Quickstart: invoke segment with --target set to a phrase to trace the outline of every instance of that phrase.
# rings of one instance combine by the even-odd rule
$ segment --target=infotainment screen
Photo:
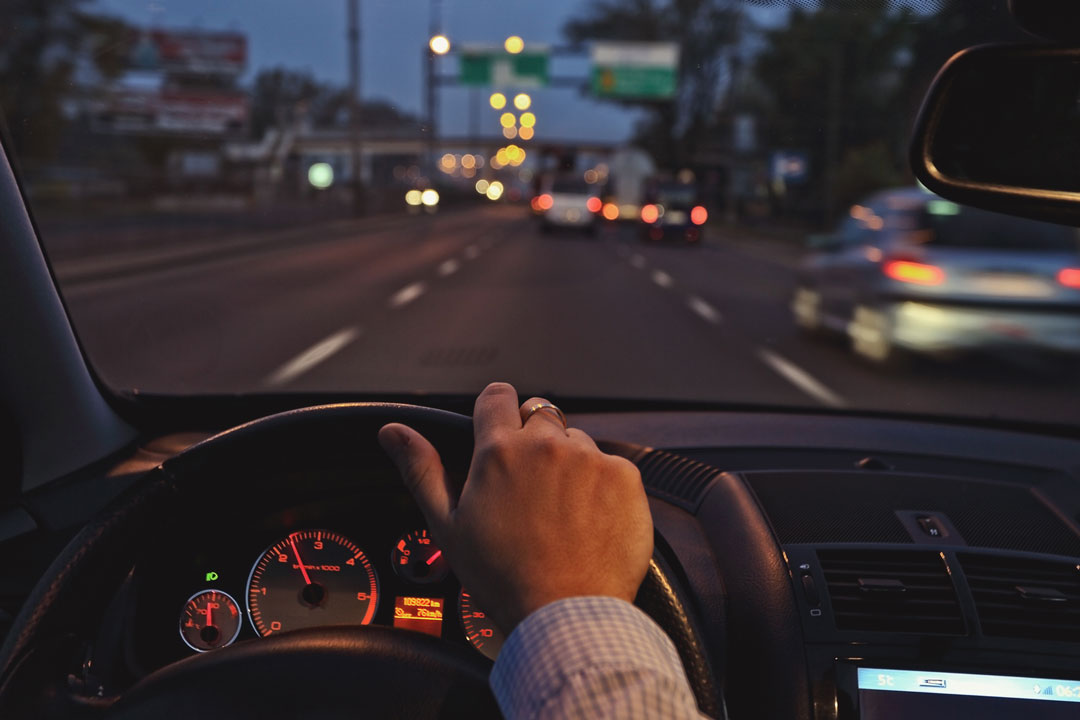
[[[857,672],[859,720],[952,720],[956,718],[977,718],[984,720],[1074,719],[1080,716],[1080,681],[1032,677],[886,669],[859,667]]]

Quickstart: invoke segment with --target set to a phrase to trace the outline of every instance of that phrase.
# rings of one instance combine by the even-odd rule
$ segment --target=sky
[[[361,0],[361,41],[362,97],[385,100],[402,110],[420,115],[423,108],[423,53],[427,43],[432,2],[442,7],[441,30],[456,44],[501,44],[507,36],[517,34],[528,43],[551,44],[561,43],[561,26],[585,6],[578,0],[406,0]],[[240,31],[248,36],[249,63],[245,79],[250,79],[258,69],[276,66],[309,71],[320,80],[344,84],[347,77],[346,0],[97,0],[88,6],[140,26]],[[571,88],[549,88],[532,91],[538,139],[628,140],[638,113],[616,105],[590,99]],[[445,86],[439,90],[439,134],[459,136],[469,133],[471,113],[481,135],[499,134],[498,114],[487,105],[488,91]],[[550,74],[587,76],[588,61],[565,58],[552,60]],[[455,73],[455,59],[441,59],[443,74]]]
[[[517,34],[529,43],[554,45],[562,42],[561,28],[570,17],[581,14],[588,4],[582,0],[360,0],[361,32],[362,97],[385,100],[401,110],[419,115],[423,112],[423,59],[433,10],[442,16],[438,25],[456,47],[469,44],[501,44],[507,36]],[[347,77],[346,0],[93,0],[88,7],[121,17],[135,25],[175,29],[234,30],[247,34],[249,57],[246,81],[260,69],[277,66],[308,71],[321,80],[345,85]],[[628,140],[641,112],[590,98],[575,89],[562,87],[531,91],[538,139],[600,141]],[[486,104],[490,90],[472,91],[458,87],[442,87],[439,91],[439,134],[460,137],[477,130],[481,136],[499,135],[498,114]],[[550,74],[588,77],[588,59],[553,58]],[[775,20],[784,10],[747,6],[759,21]],[[456,60],[443,58],[441,73],[456,73]]]

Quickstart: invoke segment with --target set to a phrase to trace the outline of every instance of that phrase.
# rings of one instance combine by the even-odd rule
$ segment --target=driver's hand
[[[551,410],[537,411],[523,424],[526,409],[544,400],[534,397],[519,408],[516,390],[507,383],[492,383],[476,399],[474,414],[475,449],[468,477],[459,497],[449,482],[436,449],[419,433],[399,423],[382,427],[378,438],[397,466],[457,576],[476,601],[508,635],[523,618],[550,602],[573,596],[610,596],[632,601],[646,573],[654,544],[651,517],[639,472],[630,461],[601,452],[589,436],[577,429],[566,430]]]

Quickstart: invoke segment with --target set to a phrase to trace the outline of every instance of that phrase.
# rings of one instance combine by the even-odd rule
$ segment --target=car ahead
[[[1022,350],[1067,357],[1080,353],[1080,237],[1073,228],[964,207],[918,187],[880,192],[852,208],[833,234],[809,238],[809,252],[800,266],[792,307],[795,323],[809,332],[830,331],[849,335],[853,352],[874,363],[891,364],[912,353],[945,357],[967,351]]]
[[[559,176],[542,183],[541,193],[532,200],[531,205],[540,218],[542,232],[548,232],[557,228],[567,228],[584,230],[591,233],[595,231],[597,215],[601,209],[601,200],[594,194],[590,185],[578,177]]]
[[[681,183],[660,183],[649,194],[649,202],[642,207],[640,213],[641,233],[644,240],[653,241],[681,241],[690,244],[700,244],[703,239],[704,225],[708,217],[707,209],[698,201],[697,189],[691,184]]]

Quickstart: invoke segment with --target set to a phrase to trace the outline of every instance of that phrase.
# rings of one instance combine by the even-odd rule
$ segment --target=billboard
[[[243,130],[248,121],[249,101],[245,94],[237,92],[205,92],[182,90],[147,90],[132,88],[121,88],[114,91],[94,112],[97,129],[104,131],[131,133],[222,135]]]
[[[158,30],[139,31],[130,54],[131,65],[136,69],[162,71],[167,73],[217,75],[238,75],[243,72],[247,57],[247,40],[245,35],[235,32]]]

